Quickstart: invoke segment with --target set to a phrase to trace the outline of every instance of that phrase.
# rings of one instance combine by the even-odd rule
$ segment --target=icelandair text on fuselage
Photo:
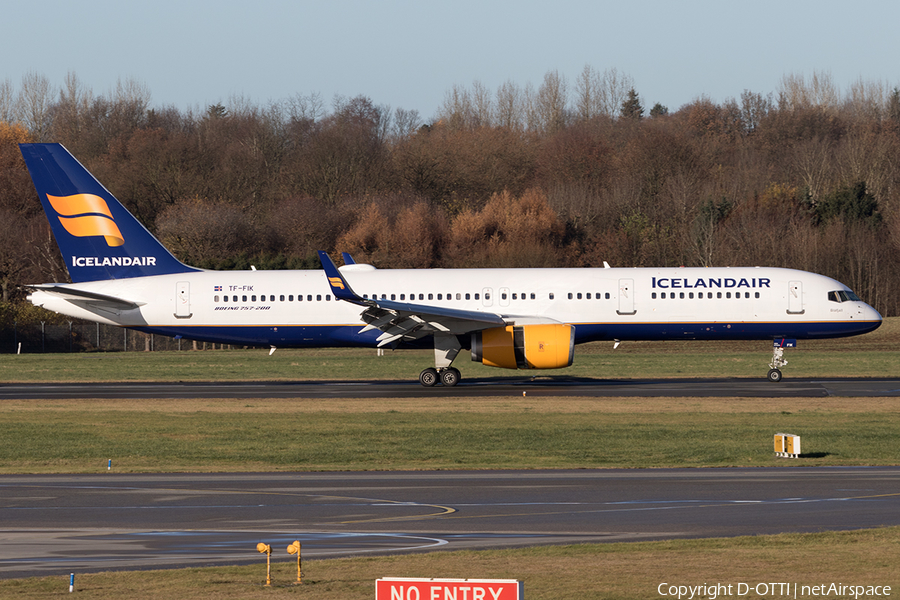
[[[672,289],[717,288],[770,288],[770,278],[742,278],[738,279],[730,278],[662,278],[652,277],[652,288]]]
[[[669,597],[679,600],[715,600],[722,597],[764,596],[793,598],[842,597],[858,599],[868,597],[891,596],[891,586],[864,585],[848,585],[841,583],[824,583],[817,585],[805,585],[787,582],[773,582],[725,584],[677,585],[664,582],[658,585],[657,591],[660,596]]]
[[[156,266],[156,257],[151,256],[143,257],[130,257],[126,256],[122,257],[86,257],[72,256],[72,265],[75,267],[95,267],[118,266]]]

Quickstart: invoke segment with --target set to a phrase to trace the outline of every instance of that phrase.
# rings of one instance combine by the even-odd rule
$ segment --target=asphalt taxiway
[[[521,396],[523,392],[530,396],[621,397],[828,397],[900,396],[900,378],[787,378],[776,384],[763,378],[679,379],[606,379],[554,377],[467,379],[455,387],[423,387],[416,381],[310,381],[246,382],[127,382],[105,383],[12,383],[0,385],[0,399],[58,399],[111,398],[134,399],[198,398],[389,398]]]
[[[273,559],[290,560],[284,548],[295,540],[301,541],[304,558],[451,549],[804,532],[900,525],[900,467],[841,467],[833,468],[769,468],[540,471],[378,472],[340,473],[92,475],[0,476],[0,578],[120,569],[189,567],[260,561],[255,546],[261,541],[273,545]]]

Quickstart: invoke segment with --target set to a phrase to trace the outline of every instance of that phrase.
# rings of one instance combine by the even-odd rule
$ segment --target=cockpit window
[[[828,292],[828,300],[833,302],[840,303],[850,301],[861,301],[859,297],[853,292],[849,290],[838,290]]]

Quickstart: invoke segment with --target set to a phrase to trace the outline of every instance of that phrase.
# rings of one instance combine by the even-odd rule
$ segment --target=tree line
[[[150,91],[136,81],[121,81],[106,95],[96,95],[71,73],[58,88],[38,74],[27,74],[19,84],[0,82],[0,284],[4,302],[22,299],[22,283],[65,281],[67,276],[16,144],[28,141],[60,141],[182,261],[205,268],[319,268],[315,250],[342,251],[382,268],[602,266],[781,266],[818,272],[842,280],[885,315],[900,315],[900,89],[862,80],[842,91],[827,74],[786,75],[774,93],[743,92],[740,97],[717,103],[703,96],[673,111],[657,102],[648,110],[629,75],[587,67],[572,79],[551,70],[537,87],[506,82],[493,91],[479,82],[449,89],[437,114],[426,120],[416,111],[380,105],[363,95],[326,101],[314,92],[259,106],[240,97],[200,109],[152,106]]]

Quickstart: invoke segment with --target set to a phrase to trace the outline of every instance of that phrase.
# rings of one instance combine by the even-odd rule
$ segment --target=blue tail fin
[[[73,283],[198,271],[179,261],[139,222],[60,144],[20,144],[20,148]]]

